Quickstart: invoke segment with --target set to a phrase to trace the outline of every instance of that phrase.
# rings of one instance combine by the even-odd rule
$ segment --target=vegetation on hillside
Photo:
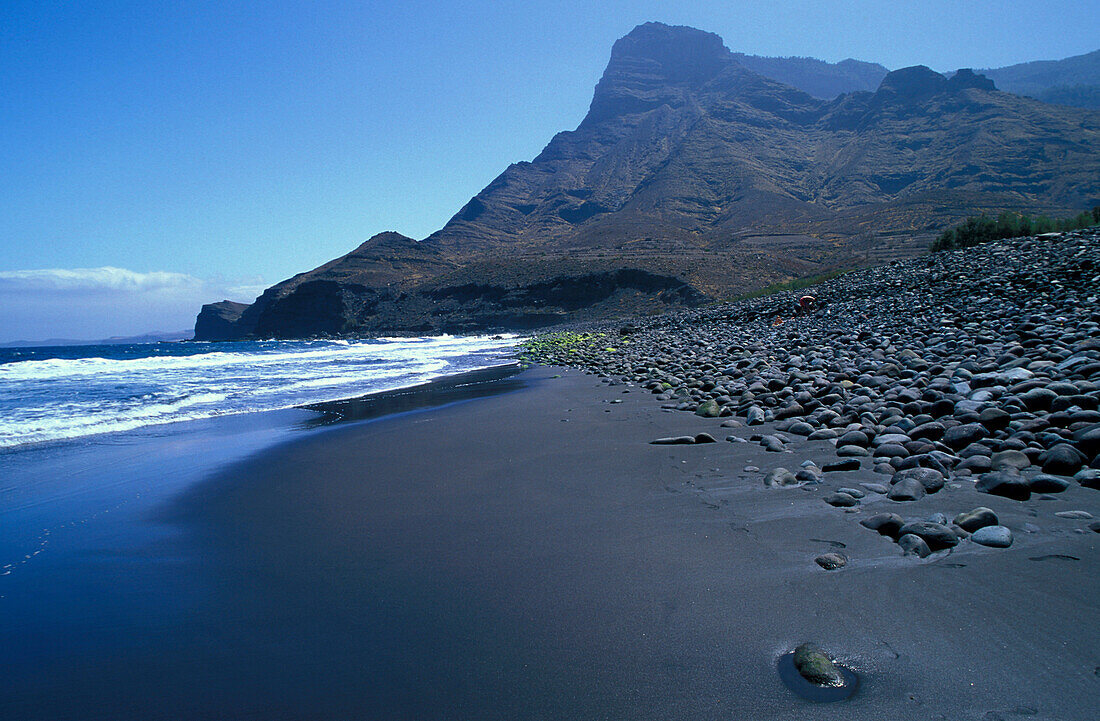
[[[743,294],[731,299],[735,301],[761,297],[785,291],[792,291],[799,290],[825,282],[851,271],[853,269],[840,269],[823,274],[793,279],[777,283]]]
[[[1042,216],[1035,218],[1023,214],[1008,212],[1001,213],[996,219],[986,215],[973,216],[954,228],[946,230],[932,243],[930,249],[934,252],[968,247],[994,240],[1034,235],[1051,232],[1062,232],[1081,229],[1100,224],[1100,206],[1096,206],[1090,211],[1085,211],[1073,217],[1058,220]]]

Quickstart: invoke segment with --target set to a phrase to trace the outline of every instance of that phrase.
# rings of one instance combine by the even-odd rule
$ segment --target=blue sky
[[[809,55],[834,62],[851,56],[895,68],[920,63],[941,70],[1060,58],[1099,49],[1100,3],[1049,2],[826,2],[484,2],[146,2],[8,0],[0,5],[0,297],[0,338],[93,337],[189,327],[200,303],[227,297],[249,301],[264,287],[347,252],[376,232],[393,229],[420,239],[436,229],[511,162],[532,159],[556,131],[574,128],[583,117],[614,40],[648,19],[717,32],[734,51],[765,55]]]

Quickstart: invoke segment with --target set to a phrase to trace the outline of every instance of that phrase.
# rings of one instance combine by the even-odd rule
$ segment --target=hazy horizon
[[[8,89],[0,120],[7,141],[0,163],[8,191],[0,196],[0,342],[54,338],[94,339],[189,327],[202,304],[226,298],[249,303],[265,287],[346,253],[377,232],[393,229],[419,240],[438,228],[511,163],[534,158],[555,133],[578,126],[616,39],[648,20],[695,27],[718,34],[732,51],[754,55],[814,57],[831,62],[852,58],[896,68],[922,63],[940,71],[1070,57],[1096,50],[1100,10],[1060,1],[1046,4],[854,2],[837,9],[806,1],[740,8],[717,2],[522,5],[458,6],[419,2],[375,4],[369,9],[354,3],[193,3],[184,8],[121,2],[51,4],[16,2],[0,7],[0,71]],[[1057,45],[1020,41],[1029,37],[1057,38]]]

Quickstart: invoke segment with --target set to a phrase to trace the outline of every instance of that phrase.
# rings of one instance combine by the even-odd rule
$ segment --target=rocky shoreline
[[[836,461],[819,465],[810,460],[759,471],[764,485],[772,487],[815,486],[842,472],[849,484],[822,495],[824,503],[855,514],[871,498],[886,496],[894,510],[863,517],[859,524],[896,542],[902,552],[923,558],[967,542],[995,548],[1011,547],[1014,535],[987,506],[921,515],[922,500],[946,488],[972,490],[1019,501],[1048,499],[1075,485],[1100,491],[1100,230],[1089,230],[1000,241],[852,272],[807,290],[817,301],[813,312],[797,313],[799,293],[784,293],[573,333],[547,334],[528,343],[524,358],[540,363],[570,366],[600,375],[607,383],[642,386],[665,408],[721,419],[729,443],[758,443],[768,451],[798,454],[809,440],[835,443]],[[1091,509],[1071,509],[1055,515],[1076,524],[1076,532],[1100,531]],[[692,444],[716,441],[712,432],[653,440],[659,444]],[[843,567],[848,559],[840,552],[815,559],[826,571]]]

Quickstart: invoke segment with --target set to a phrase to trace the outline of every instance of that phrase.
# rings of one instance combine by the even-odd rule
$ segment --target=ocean
[[[203,343],[186,342],[143,344],[0,349],[0,450],[227,415],[276,410],[352,397],[416,385],[437,378],[509,363],[518,336],[442,336],[431,337],[387,338],[356,340],[270,341]]]
[[[221,474],[248,481],[230,470],[279,446],[339,432],[374,413],[398,413],[510,390],[508,374],[514,371],[515,335],[497,336],[449,336],[338,341],[270,341],[219,343],[184,343],[0,349],[0,674],[9,686],[0,699],[0,719],[136,719],[194,717],[162,705],[155,684],[132,686],[133,673],[151,665],[139,659],[142,649],[194,638],[189,623],[204,613],[233,613],[201,577],[220,552],[211,554],[196,524],[179,521],[171,511],[185,497],[223,486]],[[262,706],[251,684],[234,685],[229,696]],[[333,412],[302,408],[318,403],[349,421],[335,424]],[[178,660],[201,674],[185,655]],[[368,400],[329,403],[367,395]]]

